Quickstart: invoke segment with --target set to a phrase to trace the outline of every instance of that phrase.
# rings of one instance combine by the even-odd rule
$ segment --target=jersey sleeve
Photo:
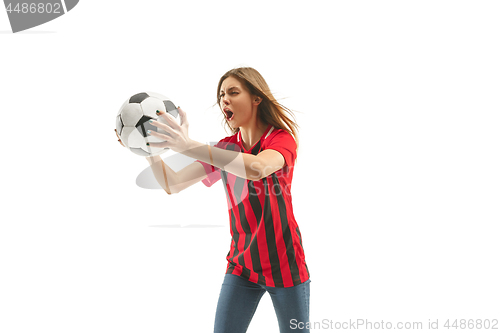
[[[287,132],[288,131],[283,130],[279,130],[269,141],[265,148],[266,149],[272,149],[277,151],[281,153],[285,160],[286,166],[291,167],[295,164],[295,162],[297,155],[297,145],[292,135]]]
[[[219,180],[221,179],[220,169],[202,161],[198,160],[194,161],[197,162],[201,163],[204,168],[207,175],[207,177],[206,178],[202,180],[202,182],[205,186],[210,187],[214,184]]]

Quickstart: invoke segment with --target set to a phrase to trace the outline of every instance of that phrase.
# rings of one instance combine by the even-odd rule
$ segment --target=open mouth
[[[234,116],[234,113],[231,111],[227,109],[225,110],[224,110],[226,118],[228,121],[232,120]]]

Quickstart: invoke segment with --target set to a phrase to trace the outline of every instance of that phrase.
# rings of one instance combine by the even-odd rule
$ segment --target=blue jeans
[[[266,291],[270,294],[277,317],[280,331],[280,333],[303,332],[309,332],[309,329],[298,329],[296,324],[292,325],[290,323],[305,323],[309,322],[310,279],[299,285],[287,288],[267,287],[249,281],[241,277],[231,274],[226,274],[222,285],[217,307],[214,328],[214,333],[245,333],[256,310],[258,304],[261,298]]]

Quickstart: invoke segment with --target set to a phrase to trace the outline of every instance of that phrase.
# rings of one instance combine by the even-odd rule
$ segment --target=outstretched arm
[[[188,187],[206,178],[206,173],[203,167],[198,163],[192,163],[181,170],[177,172],[173,170],[164,162],[160,156],[154,156],[152,157],[146,157],[152,169],[154,176],[159,184],[165,191],[168,194],[178,193]]]
[[[207,177],[204,167],[198,163],[192,163],[178,172],[173,170],[164,162],[160,156],[145,157],[150,165],[154,175],[159,185],[164,189],[167,194],[177,193],[194,184],[202,180]],[[125,147],[117,133],[116,128],[115,130],[116,135],[120,144]]]
[[[170,135],[166,135],[151,131],[150,134],[166,141],[159,143],[150,143],[151,147],[169,148],[186,156],[203,161],[237,176],[243,178],[251,180],[259,180],[281,169],[285,163],[283,156],[277,151],[270,149],[265,150],[257,155],[247,154],[223,149],[200,143],[190,139],[188,135],[188,125],[186,114],[180,107],[178,109],[181,119],[180,126],[170,114],[163,112],[158,113],[167,121],[168,126],[154,120],[151,124],[166,131]]]
[[[191,140],[191,147],[181,153],[187,156],[208,163],[235,175],[239,177],[251,180],[258,180],[269,175],[283,167],[284,159],[280,153],[271,149],[265,150],[257,155],[246,154],[214,147]],[[157,156],[153,158],[147,158],[153,170],[156,179],[168,194],[179,192],[186,187],[190,186],[191,180],[194,184],[206,177],[206,173],[199,163],[193,163],[193,165],[176,173]],[[197,165],[202,169],[194,171],[194,165]],[[178,178],[185,173],[185,179]],[[187,179],[192,176],[194,179]],[[183,188],[175,189],[180,186]]]
[[[191,140],[187,150],[185,150],[181,153],[192,158],[197,159],[212,165],[235,175],[239,177],[251,180],[257,180],[266,177],[280,169],[284,166],[284,159],[281,153],[271,149],[265,150],[257,155],[247,154],[214,147]]]

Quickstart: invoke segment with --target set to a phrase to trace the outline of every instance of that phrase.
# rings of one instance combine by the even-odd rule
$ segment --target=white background
[[[302,232],[307,262],[311,273],[311,320],[391,322],[439,321],[440,328],[447,319],[500,319],[499,286],[500,112],[500,6],[497,1],[132,1],[82,1],[63,17],[24,32],[12,35],[6,11],[0,11],[2,147],[2,219],[0,227],[0,332],[210,332],[226,264],[225,259],[230,243],[226,201],[221,182],[208,189],[202,183],[170,197],[162,191],[142,189],[135,184],[136,176],[148,166],[147,162],[118,145],[114,132],[115,116],[124,99],[145,89],[165,94],[188,113],[191,137],[202,142],[217,141],[226,135],[219,110],[215,106],[217,80],[229,69],[243,65],[258,69],[282,103],[295,111],[300,130],[300,149],[292,191],[295,215]],[[278,327],[270,297],[265,295],[247,332],[278,332]]]

